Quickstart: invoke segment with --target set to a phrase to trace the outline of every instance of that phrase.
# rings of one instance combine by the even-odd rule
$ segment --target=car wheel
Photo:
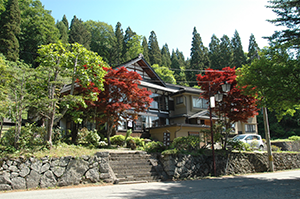
[[[263,145],[259,146],[259,150],[263,150],[265,148],[262,146]]]

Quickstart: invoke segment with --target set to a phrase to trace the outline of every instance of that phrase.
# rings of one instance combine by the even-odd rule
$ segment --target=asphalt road
[[[86,199],[107,198],[111,199],[122,198],[149,198],[153,199],[166,198],[178,199],[182,198],[186,199],[195,198],[212,199],[216,198],[221,199],[250,199],[267,198],[274,199],[278,198],[283,199],[300,199],[300,170],[295,170],[291,171],[287,171],[271,173],[256,174],[250,175],[231,177],[225,177],[190,181],[170,182],[162,182],[135,184],[123,185],[119,185],[77,188],[55,189],[48,190],[26,191],[0,193],[0,199]]]

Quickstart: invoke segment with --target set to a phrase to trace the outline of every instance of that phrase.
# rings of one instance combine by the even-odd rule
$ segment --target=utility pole
[[[264,124],[265,134],[267,145],[268,157],[269,163],[269,167],[271,172],[274,172],[274,168],[273,159],[271,148],[270,136],[269,125],[268,119],[267,108],[265,107],[263,107],[263,114]]]

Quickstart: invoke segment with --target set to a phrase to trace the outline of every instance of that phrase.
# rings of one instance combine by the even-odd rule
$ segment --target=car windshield
[[[239,140],[243,139],[246,135],[238,135],[232,138],[235,140]]]

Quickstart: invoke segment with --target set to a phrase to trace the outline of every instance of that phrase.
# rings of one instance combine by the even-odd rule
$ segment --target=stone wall
[[[275,141],[271,143],[271,144],[276,146],[280,148],[283,151],[293,151],[300,152],[300,141],[277,141],[275,142]]]
[[[27,189],[40,187],[43,188],[61,186],[76,185],[82,183],[94,183],[102,181],[111,182],[110,168],[108,161],[109,152],[99,152],[92,156],[83,156],[79,158],[68,156],[67,157],[55,158],[45,157],[40,159],[34,158],[30,158],[26,159],[22,158],[12,159],[0,159],[0,190],[23,189]]]
[[[162,166],[164,170],[167,174],[170,179],[177,179],[192,178],[208,176],[213,173],[212,156],[206,156],[204,155],[200,156],[184,155],[164,155],[159,158]],[[250,173],[263,172],[268,171],[268,157],[267,153],[236,153],[224,152],[224,154],[219,154],[215,156],[216,162],[217,175],[229,175]],[[280,170],[293,169],[300,168],[300,153],[273,153],[274,165],[274,170]]]

